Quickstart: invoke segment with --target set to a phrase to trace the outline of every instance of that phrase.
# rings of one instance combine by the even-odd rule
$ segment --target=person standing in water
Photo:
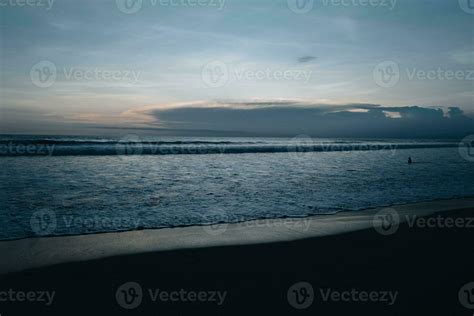
[[[412,164],[412,159],[410,156],[408,159],[408,164]]]

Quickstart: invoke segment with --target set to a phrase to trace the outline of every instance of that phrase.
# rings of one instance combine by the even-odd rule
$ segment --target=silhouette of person
[[[408,159],[408,164],[412,164],[412,159],[410,156]]]

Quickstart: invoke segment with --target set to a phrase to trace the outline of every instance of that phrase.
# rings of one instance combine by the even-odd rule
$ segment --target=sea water
[[[211,138],[176,137],[142,137],[131,135],[122,138],[38,136],[0,136],[0,239],[11,239],[48,235],[67,235],[243,221],[258,219],[297,217],[348,210],[353,211],[396,204],[470,196],[474,196],[474,162],[460,155],[457,141],[312,139],[308,137],[286,138]],[[414,164],[407,164],[408,157],[412,157]]]

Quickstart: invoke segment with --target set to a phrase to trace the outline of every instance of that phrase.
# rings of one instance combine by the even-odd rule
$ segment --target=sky
[[[0,0],[0,133],[55,134],[82,134],[117,133],[121,130],[164,131],[180,133],[201,130],[245,135],[288,136],[306,133],[316,136],[378,137],[387,136],[461,136],[474,131],[474,0],[216,0],[27,0]]]

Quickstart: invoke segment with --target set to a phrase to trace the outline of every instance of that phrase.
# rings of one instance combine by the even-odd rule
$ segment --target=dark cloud
[[[111,134],[116,135],[131,129],[136,133],[155,135],[190,136],[256,136],[291,137],[301,134],[309,135],[313,137],[378,138],[461,138],[474,133],[474,119],[465,115],[459,107],[429,108],[417,106],[397,107],[385,107],[374,104],[355,104],[337,105],[311,104],[295,101],[279,101],[238,102],[213,102],[211,107],[191,105],[171,108],[142,111],[140,115],[146,114],[152,117],[155,122],[139,123],[108,124],[70,120],[33,109],[1,108],[0,113],[0,133],[82,134],[93,135]]]
[[[314,56],[301,56],[303,57],[299,57],[298,60],[299,63],[306,63],[314,60],[318,58]]]
[[[256,103],[233,103],[231,107],[226,106],[209,108],[187,107],[152,111],[150,115],[154,116],[159,123],[173,129],[193,129],[219,131],[239,131],[261,136],[294,136],[300,134],[305,134],[316,137],[356,137],[379,138],[385,137],[396,138],[458,138],[474,133],[474,119],[467,117],[458,107],[451,107],[447,113],[440,109],[426,108],[417,106],[401,107],[385,107],[369,104],[351,104],[338,106],[330,105],[304,105],[296,102],[278,103],[265,102],[264,106],[259,102],[260,107],[256,107]]]

